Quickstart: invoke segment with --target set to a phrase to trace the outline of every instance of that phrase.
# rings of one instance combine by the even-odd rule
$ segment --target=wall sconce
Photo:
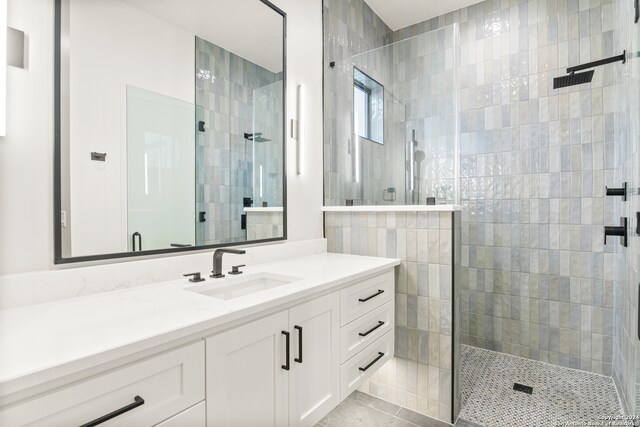
[[[25,69],[25,36],[24,32],[7,26],[7,0],[0,0],[0,137],[6,136],[7,126],[6,118],[7,110],[7,66]]]
[[[6,136],[6,110],[7,64],[7,0],[0,0],[0,136]]]
[[[297,85],[296,100],[296,118],[291,120],[291,137],[296,140],[296,173],[298,176],[303,175],[304,151],[304,143],[303,138],[304,132],[303,109],[304,93],[302,84]]]

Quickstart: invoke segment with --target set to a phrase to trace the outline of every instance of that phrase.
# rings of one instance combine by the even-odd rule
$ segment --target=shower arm
[[[626,50],[624,50],[623,54],[616,56],[587,63],[567,68],[566,72],[570,74],[575,72],[584,70],[604,65],[615,62],[622,61],[624,64],[626,61]]]

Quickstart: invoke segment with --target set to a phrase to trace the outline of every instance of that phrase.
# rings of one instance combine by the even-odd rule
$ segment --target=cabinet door
[[[289,413],[290,426],[313,426],[340,402],[339,368],[340,347],[339,293],[334,293],[289,309],[289,327],[292,337],[291,353],[292,367],[290,380]]]
[[[287,414],[288,372],[282,368],[286,361],[285,345],[286,337],[282,332],[287,330],[287,311],[264,318],[206,339],[207,426],[237,427],[256,426],[288,426]]]

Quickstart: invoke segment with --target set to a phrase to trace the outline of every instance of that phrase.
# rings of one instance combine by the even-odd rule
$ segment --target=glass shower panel
[[[282,175],[283,168],[282,161],[283,157],[282,148],[282,116],[273,112],[282,111],[282,96],[283,92],[282,81],[278,81],[253,90],[253,137],[251,143],[251,149],[253,162],[253,206],[260,207],[282,207],[283,182]]]
[[[128,251],[165,249],[175,245],[195,245],[195,231],[193,223],[195,217],[194,194],[195,159],[194,146],[195,131],[193,126],[194,104],[187,102],[127,85],[127,203]]]
[[[391,44],[336,62],[328,79],[331,108],[325,129],[327,137],[325,143],[325,206],[338,206],[347,204],[364,205],[394,204],[398,205],[425,204],[427,197],[434,197],[438,203],[457,203],[459,199],[459,148],[458,115],[459,81],[458,62],[459,50],[458,25],[450,26]],[[355,109],[355,87],[359,83],[355,77],[364,74],[382,87],[376,121],[381,123],[382,144],[361,136],[362,132],[355,125],[356,114],[363,114]],[[357,122],[365,122],[359,116]]]

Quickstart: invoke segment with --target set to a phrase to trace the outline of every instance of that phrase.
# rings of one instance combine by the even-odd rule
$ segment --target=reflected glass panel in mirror
[[[131,253],[234,244],[285,238],[284,131],[284,14],[265,0],[224,0],[58,0],[57,5],[60,15],[60,137],[56,149],[60,152],[58,204],[61,219],[56,241],[56,262],[71,258],[127,256]]]

